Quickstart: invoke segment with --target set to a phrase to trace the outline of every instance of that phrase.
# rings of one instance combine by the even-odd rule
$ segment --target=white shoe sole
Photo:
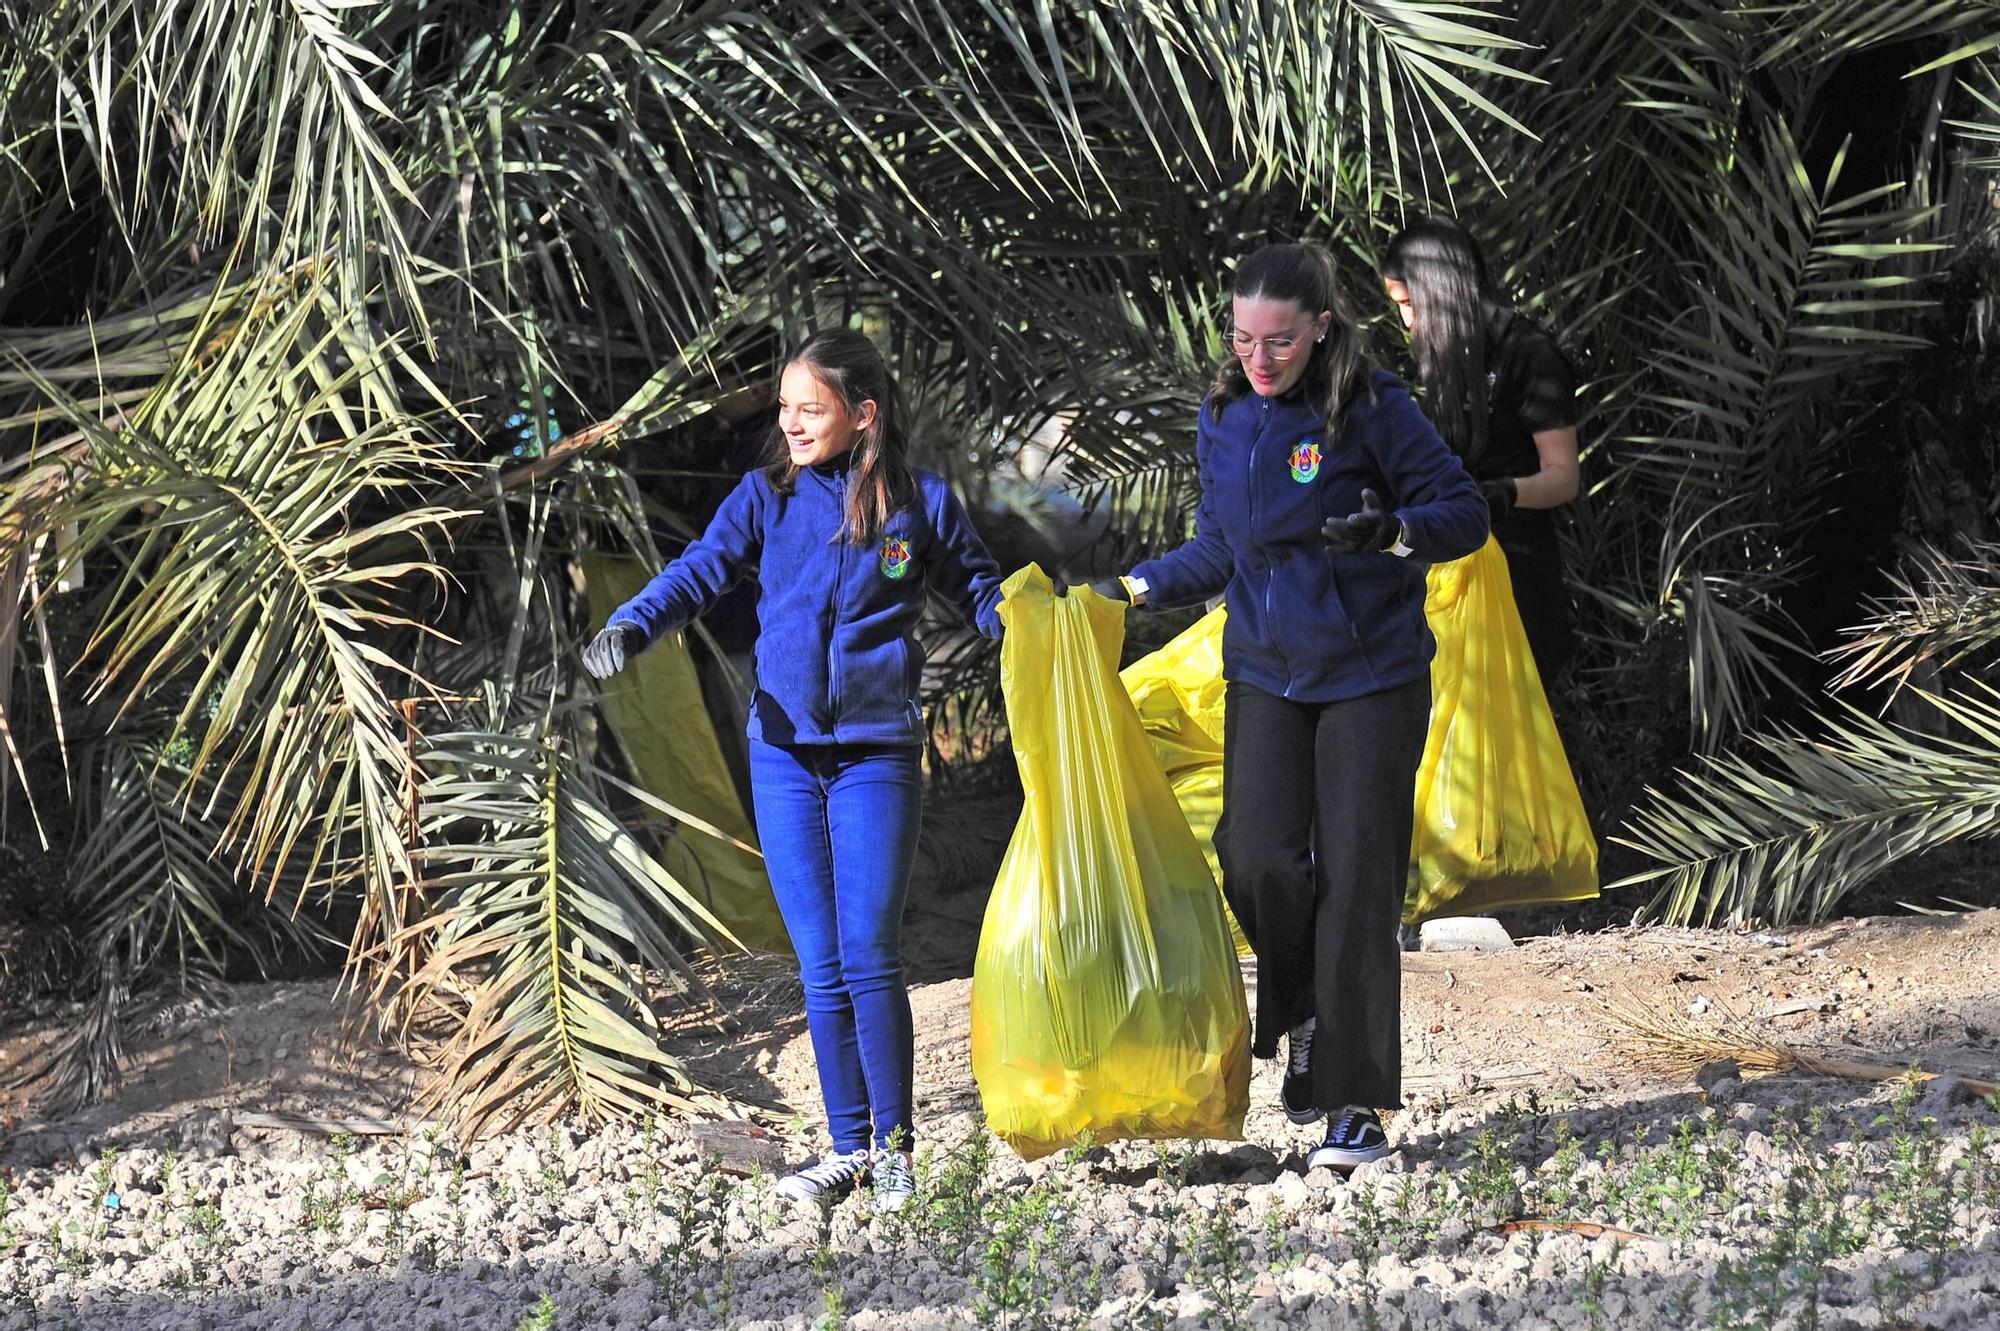
[[[1288,1120],[1294,1124],[1304,1125],[1318,1122],[1324,1119],[1327,1112],[1321,1109],[1313,1108],[1302,1110],[1295,1110],[1287,1106],[1283,1106],[1281,1101],[1281,1106]]]
[[[1346,1173],[1357,1167],[1387,1157],[1395,1148],[1385,1143],[1376,1147],[1353,1149],[1324,1146],[1315,1149],[1308,1157],[1307,1166],[1308,1171],[1323,1167]]]
[[[815,1203],[827,1200],[838,1201],[865,1184],[868,1178],[864,1175],[850,1182],[828,1187],[820,1187],[789,1177],[779,1182],[773,1190],[776,1195],[798,1203]]]

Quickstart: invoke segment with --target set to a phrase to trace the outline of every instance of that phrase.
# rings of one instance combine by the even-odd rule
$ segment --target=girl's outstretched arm
[[[1131,575],[1146,584],[1142,604],[1165,609],[1205,601],[1223,592],[1234,576],[1234,553],[1212,511],[1207,472],[1208,443],[1207,402],[1203,403],[1197,433],[1197,467],[1201,482],[1194,537],[1165,554],[1137,565]]]
[[[684,627],[710,607],[740,576],[755,570],[761,556],[763,506],[769,494],[760,472],[746,474],[720,507],[702,536],[609,617],[608,625],[628,625],[643,632],[646,642]]]

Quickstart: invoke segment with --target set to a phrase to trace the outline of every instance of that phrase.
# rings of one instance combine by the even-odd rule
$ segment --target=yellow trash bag
[[[1248,1010],[1216,887],[1115,674],[1126,610],[1081,588],[1057,599],[1046,576],[1030,565],[1004,584],[1002,680],[1026,802],[988,903],[976,957],[971,999],[971,1060],[990,1128],[1026,1159],[1044,1156],[1081,1138],[1239,1138],[1249,1098]]]
[[[1225,686],[1221,671],[1221,647],[1225,611],[1218,607],[1158,650],[1127,667],[1119,676],[1134,704],[1154,752],[1214,877],[1220,882],[1221,870],[1214,846],[1214,831],[1221,813]],[[1225,912],[1238,955],[1250,955],[1251,948],[1225,903]]]
[[[711,718],[703,704],[698,676],[681,634],[671,634],[630,660],[623,672],[600,686],[603,709],[642,789],[746,843],[758,844],[726,765]],[[790,953],[790,943],[761,859],[698,831],[674,837],[661,856],[662,863],[746,946],[759,952]],[[592,621],[599,623],[644,586],[651,575],[639,561],[592,554],[583,560]]]
[[[1438,646],[1431,670],[1433,708],[1417,782],[1411,876],[1405,908],[1406,921],[1584,899],[1598,895],[1597,847],[1520,620],[1503,551],[1490,536],[1484,548],[1461,560],[1430,567],[1425,611]]]

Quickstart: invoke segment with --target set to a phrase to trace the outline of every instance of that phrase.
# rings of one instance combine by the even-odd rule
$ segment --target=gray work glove
[[[596,679],[604,679],[622,669],[629,658],[645,645],[645,636],[639,628],[629,623],[610,623],[583,649],[582,658],[585,669]]]

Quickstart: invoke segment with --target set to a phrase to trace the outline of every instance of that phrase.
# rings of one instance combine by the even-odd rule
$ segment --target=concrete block
[[[1497,920],[1486,917],[1459,917],[1423,921],[1420,933],[1420,950],[1426,952],[1475,951],[1502,951],[1513,947],[1513,940]]]

